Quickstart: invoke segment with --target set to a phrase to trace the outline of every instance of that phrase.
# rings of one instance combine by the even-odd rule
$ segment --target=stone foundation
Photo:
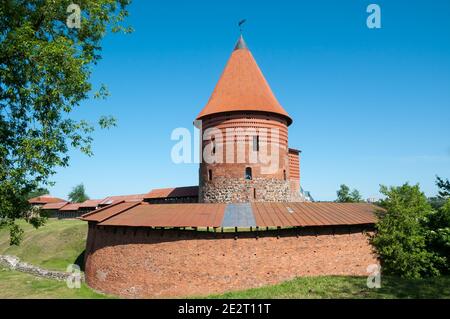
[[[236,233],[212,233],[193,231],[144,229],[121,227],[101,227],[91,224],[89,228],[86,256],[85,274],[88,285],[97,290],[125,297],[174,297],[207,295],[274,284],[300,276],[339,275],[367,275],[366,270],[368,265],[378,263],[373,253],[363,229],[354,227],[267,231]]]
[[[199,187],[200,197],[205,203],[233,203],[256,202],[289,202],[291,195],[288,181],[273,179],[256,178],[252,180],[247,180],[243,178],[217,178],[213,181],[207,183]]]

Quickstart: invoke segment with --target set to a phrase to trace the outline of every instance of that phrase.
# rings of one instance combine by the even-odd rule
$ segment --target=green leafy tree
[[[132,0],[80,0],[76,2],[81,10],[80,28],[70,28],[67,22],[70,15],[67,11],[73,0],[46,1],[42,0],[1,0],[0,5],[0,226],[9,226],[11,236],[11,244],[19,244],[21,230],[14,220],[24,218],[35,226],[42,224],[37,213],[29,219],[29,207],[25,196],[41,185],[48,185],[56,167],[67,166],[69,162],[68,150],[69,146],[91,156],[92,133],[96,127],[105,128],[115,125],[114,119],[109,116],[99,118],[97,124],[73,118],[72,113],[91,93],[93,88],[90,79],[93,66],[100,60],[101,40],[108,31],[132,31],[121,24],[128,14],[127,7]],[[93,97],[104,97],[108,94],[103,85]]]
[[[350,189],[347,185],[343,184],[342,184],[337,192],[337,198],[336,202],[346,203],[353,202],[361,202],[362,198],[358,190],[354,189],[351,192]]]
[[[383,272],[388,274],[397,275],[408,278],[418,278],[426,276],[439,275],[439,266],[446,261],[433,251],[429,249],[429,245],[427,224],[433,213],[433,211],[426,197],[420,190],[418,185],[412,186],[407,183],[399,187],[391,187],[381,186],[380,192],[387,197],[382,201],[386,212],[379,214],[379,220],[376,226],[376,234],[370,239],[381,261]]]
[[[429,217],[426,225],[427,229],[428,250],[437,254],[440,258],[440,263],[437,263],[437,267],[442,274],[450,275],[450,198],[440,208],[435,210]]]
[[[340,188],[337,192],[337,202],[349,202],[350,200],[350,189],[347,185],[343,184],[339,186],[341,187]]]
[[[359,191],[355,189],[350,193],[350,196],[351,202],[361,202],[362,200],[362,196],[361,196]]]
[[[27,194],[26,198],[27,200],[32,198],[37,197],[48,194],[50,193],[48,189],[43,187],[39,187]]]
[[[72,190],[68,195],[69,200],[74,203],[81,203],[89,199],[88,195],[86,194],[85,189],[83,184],[78,184],[80,185],[75,186]]]
[[[446,199],[450,198],[450,181],[447,179],[443,179],[438,176],[436,176],[436,185],[437,185],[439,189],[438,193],[438,197],[443,198],[441,199]]]
[[[446,202],[447,201],[443,198],[439,197],[430,197],[429,196],[428,201],[433,208],[433,209],[437,210],[441,208]]]

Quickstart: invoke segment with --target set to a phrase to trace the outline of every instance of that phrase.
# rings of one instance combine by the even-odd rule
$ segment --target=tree
[[[337,202],[349,202],[350,200],[350,189],[347,185],[343,184],[339,186],[341,187],[340,188],[337,192]]]
[[[434,211],[428,219],[426,226],[427,228],[427,242],[428,250],[433,252],[439,257],[441,262],[437,263],[436,267],[439,269],[440,273],[446,275],[450,274],[450,197],[443,205]]]
[[[397,275],[407,278],[420,278],[426,276],[433,276],[439,274],[439,267],[446,261],[440,256],[429,248],[429,243],[428,236],[429,230],[427,226],[428,220],[432,216],[433,212],[432,208],[428,202],[426,197],[420,190],[419,185],[411,186],[407,183],[398,187],[391,187],[381,186],[380,192],[386,196],[382,205],[387,211],[379,214],[379,220],[376,225],[376,234],[370,239],[381,261],[383,272],[388,274]]]
[[[352,202],[361,202],[362,200],[362,198],[359,191],[356,189],[354,189],[350,194],[351,203]]]
[[[83,184],[78,184],[80,185],[75,186],[72,190],[68,195],[69,200],[74,203],[81,203],[89,199],[88,195],[85,193],[85,189]]]
[[[346,185],[342,184],[337,192],[337,202],[345,203],[352,202],[358,202],[362,201],[362,198],[358,190],[354,189],[350,192],[350,188]]]
[[[128,14],[127,7],[132,0],[80,0],[76,3],[81,7],[80,28],[69,28],[74,25],[67,24],[69,4],[72,11],[71,16],[77,15],[71,0],[48,1],[36,0],[2,0],[0,4],[0,226],[9,226],[11,237],[11,244],[18,244],[21,238],[19,226],[15,223],[15,219],[24,218],[36,227],[43,222],[37,214],[28,215],[29,206],[25,196],[40,185],[49,185],[56,167],[67,166],[69,162],[68,150],[69,146],[91,156],[92,133],[96,127],[104,128],[115,126],[113,117],[101,117],[96,125],[84,120],[74,120],[72,113],[82,102],[88,98],[93,88],[90,79],[92,68],[100,59],[101,41],[107,31],[116,32],[120,31],[131,32],[121,24]],[[106,88],[103,85],[93,97],[102,98],[107,95]]]
[[[448,179],[444,180],[438,176],[436,176],[436,184],[438,187],[439,188],[438,195],[439,198],[446,199],[450,198],[450,182]]]
[[[446,202],[447,201],[443,198],[439,197],[429,197],[428,200],[433,209],[437,210],[441,208]]]
[[[27,200],[32,198],[48,194],[50,193],[48,189],[43,187],[39,187],[27,194],[26,198]]]

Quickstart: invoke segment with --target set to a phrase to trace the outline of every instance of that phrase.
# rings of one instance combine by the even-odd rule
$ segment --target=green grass
[[[31,275],[19,272],[2,269],[0,267],[0,298],[13,299],[23,299],[21,298],[34,299],[38,298],[47,299],[84,299],[111,298],[111,296],[100,294],[93,291],[84,284],[82,284],[80,289],[71,289],[67,287],[66,282],[41,278]]]
[[[276,285],[210,296],[207,298],[253,298],[257,299],[268,298],[350,298],[371,298],[369,299],[382,298],[390,299],[399,298],[450,298],[450,277],[441,277],[418,280],[410,280],[399,278],[386,276],[382,276],[381,288],[377,289],[369,289],[366,285],[366,277],[344,276],[326,276],[322,277],[302,277]]]
[[[324,277],[302,277],[281,284],[211,296],[206,298],[252,298],[256,299],[265,298],[386,298],[450,298],[450,277],[443,277],[421,280],[408,280],[386,276],[382,276],[382,289],[370,289],[366,287],[366,277],[328,276]],[[47,298],[56,299],[79,298],[114,298],[110,296],[96,293],[84,284],[78,289],[69,289],[64,281],[49,280],[14,271],[0,269],[0,298]]]
[[[65,271],[67,266],[71,264],[82,262],[82,254],[85,248],[85,244],[87,233],[87,223],[79,220],[65,220],[49,219],[45,225],[37,229],[22,220],[18,222],[25,232],[23,241],[20,246],[9,246],[9,230],[6,228],[0,228],[0,254],[5,255],[13,255],[19,257],[22,261],[30,263],[47,269]]]

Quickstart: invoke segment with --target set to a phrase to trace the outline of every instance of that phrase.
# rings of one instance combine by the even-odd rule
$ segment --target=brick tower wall
[[[298,201],[303,201],[300,192],[300,152],[293,149],[289,149],[289,166],[290,176],[289,174],[290,193],[291,201],[297,202]]]
[[[208,163],[204,161],[200,164],[199,175],[199,202],[223,202],[227,203],[238,202],[285,202],[290,200],[289,162],[288,151],[288,132],[286,119],[281,116],[275,114],[252,112],[233,112],[207,117],[202,122],[202,132],[215,127],[222,135],[221,139],[212,134],[202,141],[202,148],[207,154],[215,144],[216,153],[223,163]],[[268,165],[260,162],[255,163],[250,161],[250,155],[265,154],[270,158],[278,152],[276,168],[267,172]],[[254,136],[259,136],[259,151],[253,152]],[[252,171],[252,180],[245,179],[245,172],[249,166]],[[244,158],[239,161],[237,153],[238,147],[244,150]],[[233,156],[227,155],[230,148],[234,152]],[[236,129],[243,129],[233,134],[229,132]],[[273,130],[277,130],[277,134],[272,134]],[[263,148],[266,143],[267,148]],[[266,134],[262,133],[265,129]]]

